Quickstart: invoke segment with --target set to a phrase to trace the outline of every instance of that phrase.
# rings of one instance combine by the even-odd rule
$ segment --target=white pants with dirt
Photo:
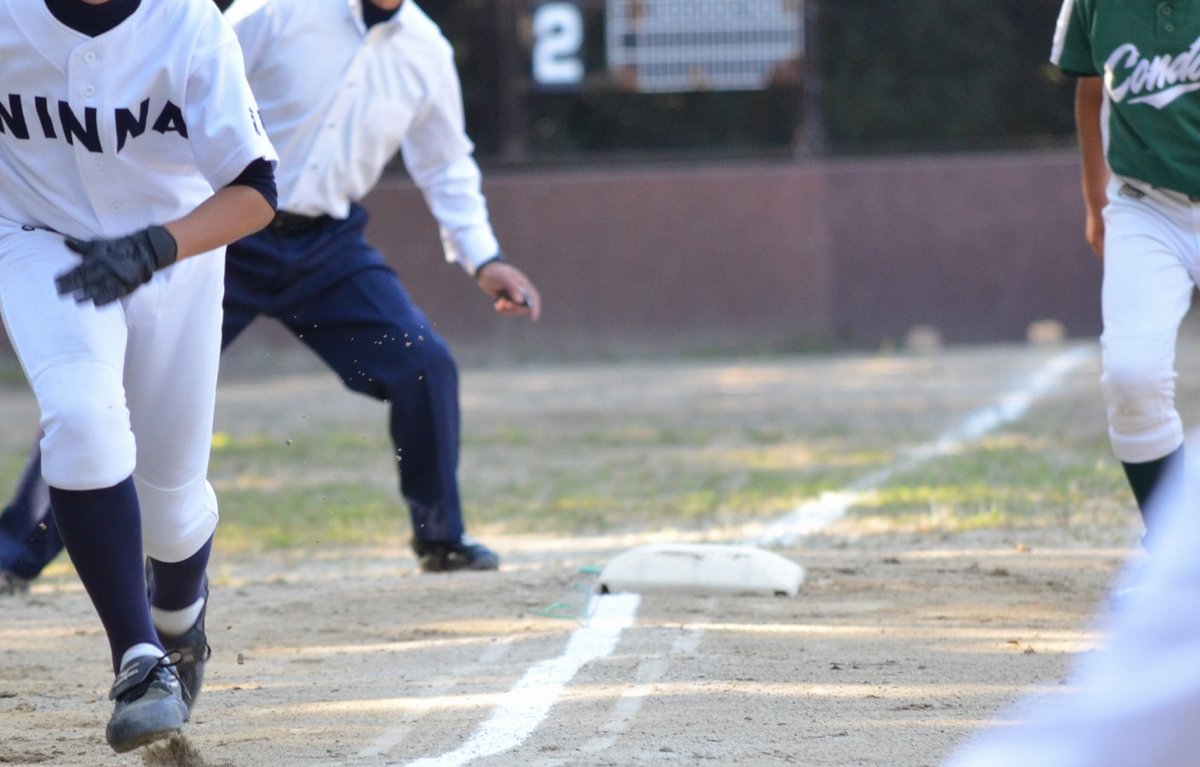
[[[62,235],[0,221],[0,315],[41,410],[43,476],[50,486],[68,490],[109,488],[133,474],[141,506],[145,554],[161,561],[180,561],[195,552],[213,533],[217,519],[216,500],[207,479],[220,344],[224,250],[187,259],[161,271],[128,297],[100,308],[56,294],[55,277],[76,265],[80,257],[66,248]]]
[[[1108,186],[1108,204],[1105,210],[1105,244],[1102,298],[1103,332],[1101,337],[1103,369],[1101,383],[1106,406],[1111,445],[1117,458],[1125,463],[1142,463],[1163,458],[1183,443],[1183,426],[1175,404],[1175,349],[1180,325],[1190,306],[1191,297],[1200,276],[1200,202],[1194,202],[1185,195],[1155,188],[1142,182],[1114,177]]]

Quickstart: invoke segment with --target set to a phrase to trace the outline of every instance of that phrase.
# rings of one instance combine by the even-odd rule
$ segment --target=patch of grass
[[[526,447],[537,444],[538,437],[532,430],[514,426],[491,429],[488,433],[473,434],[463,434],[462,439],[462,447],[466,449],[501,446]]]
[[[0,388],[17,390],[23,392],[28,390],[28,384],[19,363],[13,358],[0,359]]]
[[[1004,526],[1068,526],[1079,523],[1117,525],[1129,522],[1135,511],[1119,464],[1096,445],[1090,450],[1015,433],[987,440],[958,454],[942,457],[892,479],[852,511],[854,517],[893,527],[916,529],[963,529]]]
[[[379,491],[354,485],[338,484],[266,491],[225,486],[217,488],[221,509],[221,522],[217,529],[220,545],[231,550],[259,547],[272,548],[310,547],[337,544],[361,545],[397,542],[408,537],[410,530],[407,511],[397,498],[388,498]]]
[[[651,527],[701,528],[727,522],[774,518],[825,492],[844,489],[866,474],[887,467],[904,449],[860,444],[848,437],[799,439],[782,426],[737,423],[725,429],[613,418],[606,429],[593,418],[547,428],[491,426],[467,437],[460,483],[469,528],[477,534],[522,533],[595,534]],[[346,431],[304,434],[284,442],[260,434],[219,438],[213,452],[213,475],[222,505],[221,543],[234,548],[404,542],[409,534],[407,509],[400,498],[387,438]],[[1081,445],[1013,431],[983,441],[959,453],[939,457],[892,478],[856,506],[848,517],[868,527],[927,530],[1008,526],[1121,523],[1129,513],[1123,477],[1103,440]]]
[[[740,444],[724,449],[714,447],[662,449],[650,455],[632,446],[568,453],[539,473],[524,472],[520,480],[509,477],[493,485],[489,474],[463,473],[463,494],[469,508],[479,508],[478,520],[493,529],[511,532],[603,532],[651,526],[703,527],[729,518],[756,519],[783,513],[803,500],[843,486],[877,459],[848,454],[780,451],[773,447],[753,448]],[[529,455],[531,465],[539,459]]]
[[[931,360],[830,358],[694,365],[675,359],[643,372],[632,366],[575,365],[499,375],[487,385],[464,399],[462,459],[459,476],[467,526],[476,535],[511,533],[583,534],[664,528],[697,529],[774,519],[826,492],[844,490],[873,473],[899,465],[913,447],[928,443],[963,414],[990,400],[979,394],[980,382],[995,378],[991,357],[946,355]],[[407,508],[398,492],[397,463],[379,408],[331,407],[354,402],[331,380],[327,389],[282,377],[245,386],[222,406],[226,431],[214,436],[210,476],[221,503],[220,546],[231,549],[371,544],[403,545],[411,533]],[[938,456],[896,474],[860,501],[843,522],[863,528],[938,530],[1034,525],[1127,525],[1136,517],[1123,476],[1108,444],[1097,392],[1082,388],[1073,395],[1044,400],[1035,414],[955,454]],[[0,492],[12,487],[23,466],[25,446],[14,439],[0,461]]]
[[[406,540],[411,531],[407,508],[398,496],[396,474],[390,463],[391,445],[386,439],[346,432],[301,435],[294,439],[280,440],[258,433],[235,437],[226,433],[215,434],[209,477],[218,495],[221,512],[218,540],[230,549],[378,543]]]

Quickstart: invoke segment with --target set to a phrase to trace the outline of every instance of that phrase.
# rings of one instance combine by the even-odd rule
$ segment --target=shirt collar
[[[363,0],[347,0],[348,8],[351,16],[359,31],[363,33],[367,31],[363,18]],[[378,25],[390,25],[403,26],[405,17],[410,13],[414,3],[410,0],[404,0],[395,13],[388,19]]]

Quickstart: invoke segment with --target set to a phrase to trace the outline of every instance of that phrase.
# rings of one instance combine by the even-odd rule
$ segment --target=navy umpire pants
[[[389,430],[396,451],[400,490],[408,506],[415,537],[432,542],[457,541],[464,532],[457,480],[459,449],[459,406],[457,368],[444,342],[439,338],[420,309],[413,304],[397,275],[365,239],[366,211],[355,205],[346,220],[323,219],[306,232],[284,236],[268,229],[230,245],[227,250],[222,348],[226,347],[260,314],[276,319],[331,367],[349,389],[390,403]],[[48,506],[36,445],[11,506],[0,517],[0,563],[21,577],[35,578],[63,548]]]
[[[14,574],[27,579],[35,579],[63,548],[56,525],[50,512],[48,488],[41,476],[40,448],[36,440],[24,468],[11,504],[0,517],[0,565]]]
[[[311,230],[285,237],[268,229],[232,244],[227,250],[222,347],[229,345],[259,314],[275,318],[333,369],[348,388],[390,404],[389,429],[398,461],[400,490],[409,507],[415,536],[425,541],[456,542],[464,533],[457,480],[460,428],[457,367],[449,351],[420,309],[412,302],[396,274],[364,237],[367,213],[357,204],[345,220],[325,218]]]

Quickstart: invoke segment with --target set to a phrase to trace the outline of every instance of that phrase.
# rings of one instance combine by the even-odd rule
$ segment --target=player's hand
[[[86,241],[70,238],[65,239],[67,247],[82,256],[82,263],[56,278],[58,294],[71,294],[79,304],[91,301],[98,306],[110,303],[132,292],[151,278],[153,272],[174,262],[178,256],[176,239],[162,226],[153,226],[123,237]]]
[[[488,261],[475,274],[478,286],[492,299],[495,310],[502,314],[528,315],[532,321],[537,321],[540,316],[541,304],[540,294],[529,279],[517,268],[503,259]]]

